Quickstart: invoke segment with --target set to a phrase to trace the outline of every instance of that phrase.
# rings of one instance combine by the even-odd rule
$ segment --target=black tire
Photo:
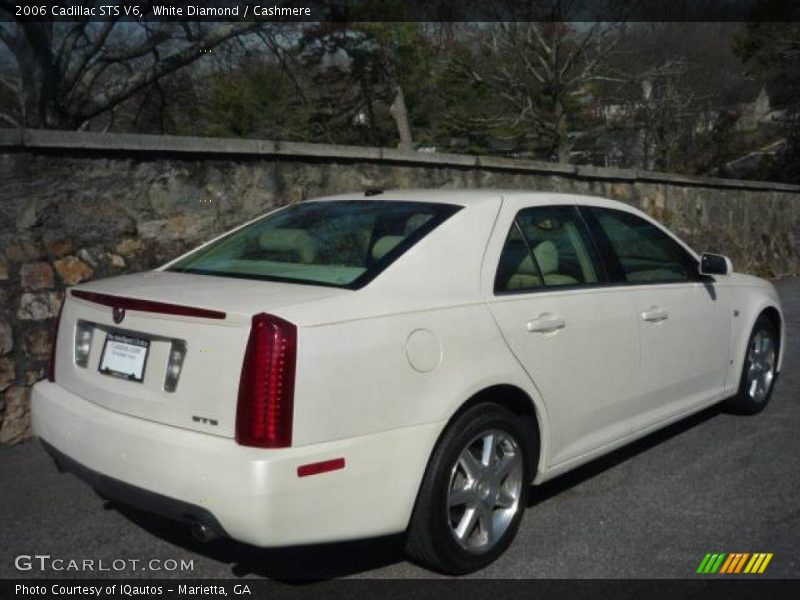
[[[469,408],[451,424],[442,436],[431,457],[419,493],[408,531],[406,552],[415,561],[442,573],[457,575],[472,572],[487,566],[499,557],[513,541],[526,507],[532,474],[538,459],[538,432],[532,418],[518,415],[497,404],[485,403]],[[474,459],[485,446],[491,448],[490,458],[475,465],[482,474],[479,478],[469,480],[462,468],[468,451]],[[450,506],[458,493],[468,493],[470,500],[461,506]],[[470,518],[465,518],[470,510],[481,515],[472,527]],[[457,542],[458,525],[464,525],[465,534]],[[502,526],[495,527],[495,515]],[[483,522],[491,524],[484,530]],[[510,471],[503,476],[504,467]],[[494,541],[488,542],[493,533]],[[522,484],[517,486],[518,476]],[[467,543],[475,546],[467,549]]]
[[[774,322],[763,314],[756,320],[748,341],[741,375],[739,388],[736,395],[726,401],[725,408],[731,412],[746,415],[754,415],[762,411],[770,400],[777,378],[776,368],[778,363],[779,343],[779,332]],[[770,356],[770,352],[772,357],[767,363],[771,363],[771,375],[768,383],[760,385],[756,382],[755,389],[757,393],[753,392],[753,376],[765,372],[763,356]],[[763,350],[761,357],[755,350],[759,340],[768,340],[769,351]]]

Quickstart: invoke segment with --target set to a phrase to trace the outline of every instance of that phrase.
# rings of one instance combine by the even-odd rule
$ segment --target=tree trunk
[[[402,150],[411,151],[413,142],[409,124],[407,108],[401,86],[397,85],[395,89],[395,96],[389,108],[390,113],[396,124],[400,142],[399,140],[398,148]]]
[[[572,145],[569,139],[567,122],[567,118],[560,100],[557,100],[555,106],[556,128],[556,135],[555,144],[558,163],[568,164],[570,161]]]
[[[558,162],[562,164],[570,164],[571,152],[572,147],[569,141],[566,137],[560,137],[558,142],[557,154]]]

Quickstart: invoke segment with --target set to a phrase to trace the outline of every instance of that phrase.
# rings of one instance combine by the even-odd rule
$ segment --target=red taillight
[[[242,445],[270,448],[291,446],[294,390],[296,363],[297,333],[295,325],[277,317],[263,313],[254,316],[244,359],[240,380],[236,421],[236,441]]]
[[[55,370],[56,350],[61,318],[65,301],[66,303],[66,298],[63,299],[59,310],[54,331],[48,367],[48,373],[47,377],[50,382],[55,382]]]

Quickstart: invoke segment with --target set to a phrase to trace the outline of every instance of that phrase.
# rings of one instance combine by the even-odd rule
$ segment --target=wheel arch
[[[506,383],[499,383],[486,386],[470,395],[467,399],[462,402],[449,418],[442,429],[432,450],[431,455],[452,423],[468,410],[481,403],[493,403],[504,407],[522,418],[529,418],[531,422],[535,439],[530,450],[536,453],[535,460],[530,461],[534,466],[531,481],[543,471],[543,466],[547,440],[547,432],[545,428],[546,418],[542,409],[530,394],[517,385]],[[533,459],[533,455],[528,458]]]
[[[464,412],[481,403],[493,403],[501,405],[523,418],[530,419],[536,439],[530,450],[538,453],[537,460],[529,462],[535,463],[534,471],[531,475],[530,484],[538,479],[544,468],[548,434],[545,425],[547,418],[543,408],[534,399],[529,393],[517,385],[509,383],[497,383],[487,385],[472,393],[458,405],[441,428],[435,441],[431,448],[417,488],[417,494],[409,518],[410,523],[419,503],[419,495],[424,477],[430,467],[431,460],[445,435],[452,425]]]
[[[763,316],[770,320],[774,325],[776,329],[778,337],[778,358],[776,371],[780,372],[782,363],[784,344],[784,321],[783,316],[778,307],[770,304],[760,310],[753,322],[753,327],[756,321]]]
[[[783,336],[783,318],[778,308],[772,305],[769,305],[761,310],[761,312],[757,315],[756,320],[762,316],[762,315],[768,318],[775,326],[778,332],[779,340],[778,338],[779,344],[782,340]]]
[[[780,307],[770,302],[765,302],[756,307],[750,314],[745,326],[741,329],[741,335],[736,352],[733,356],[735,361],[734,366],[735,368],[733,381],[738,386],[741,379],[744,363],[747,351],[747,342],[759,318],[763,316],[767,318],[775,325],[778,332],[778,357],[777,372],[780,372],[782,363],[783,356],[785,332],[784,328],[785,324]]]

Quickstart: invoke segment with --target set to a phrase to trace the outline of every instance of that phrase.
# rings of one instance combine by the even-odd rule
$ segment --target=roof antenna
[[[369,197],[379,195],[383,193],[383,189],[377,188],[367,188],[364,192],[365,197]]]

